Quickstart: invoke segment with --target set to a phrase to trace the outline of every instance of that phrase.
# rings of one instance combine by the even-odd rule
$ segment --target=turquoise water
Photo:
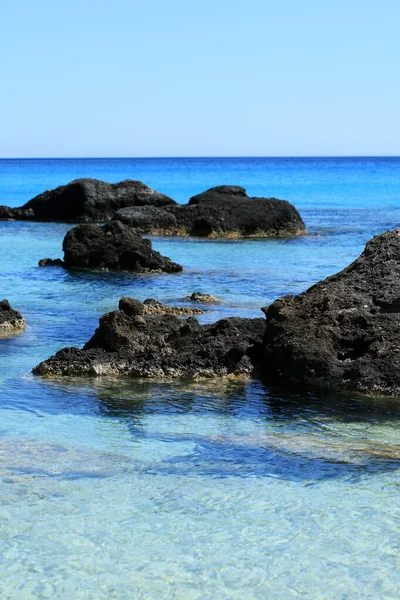
[[[293,389],[271,389],[260,383],[154,384],[124,380],[48,381],[32,377],[30,369],[62,346],[83,344],[91,335],[101,314],[116,307],[122,295],[176,302],[195,289],[214,294],[224,301],[200,318],[204,323],[228,315],[261,316],[260,308],[282,294],[299,292],[354,260],[371,236],[400,224],[400,159],[298,159],[0,160],[0,203],[17,207],[39,192],[84,175],[115,181],[129,177],[139,179],[182,202],[213,185],[227,183],[244,185],[252,195],[277,196],[291,201],[300,210],[311,236],[290,240],[208,241],[153,238],[153,247],[185,266],[179,275],[91,274],[36,267],[39,258],[61,256],[61,245],[67,224],[0,222],[0,293],[25,315],[29,326],[23,335],[0,342],[0,599],[134,599],[371,598],[398,598],[400,593],[400,520],[399,497],[400,473],[399,402]]]

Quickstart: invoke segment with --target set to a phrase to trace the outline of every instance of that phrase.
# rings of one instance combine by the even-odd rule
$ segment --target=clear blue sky
[[[232,156],[400,155],[400,0],[112,0],[0,0],[0,157],[101,156]]]

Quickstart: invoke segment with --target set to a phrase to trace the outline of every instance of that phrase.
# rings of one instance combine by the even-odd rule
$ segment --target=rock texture
[[[7,300],[2,300],[0,303],[0,337],[7,337],[15,334],[20,333],[24,330],[26,326],[26,322],[20,313],[12,309],[12,308]]]
[[[174,316],[146,316],[144,305],[140,306],[139,300],[123,298],[120,302],[120,309],[106,314],[101,317],[98,329],[82,350],[75,348],[64,348],[47,360],[39,364],[32,372],[39,375],[70,375],[74,376],[97,375],[128,375],[136,377],[160,379],[167,378],[180,378],[195,379],[215,377],[247,377],[253,373],[254,365],[259,362],[262,339],[265,327],[265,319],[247,319],[233,318],[220,320],[211,325],[200,325],[195,317],[191,317],[183,321]]]
[[[219,303],[222,301],[221,300],[209,294],[207,294],[199,292],[193,292],[192,294],[184,298],[184,301],[194,302],[201,303]]]
[[[73,222],[82,222],[105,221],[110,220],[118,209],[125,207],[150,205],[158,207],[177,204],[171,198],[152,189],[139,181],[127,180],[114,184],[107,183],[96,179],[85,178],[76,180],[64,186],[60,186],[53,190],[49,190],[37,196],[21,207],[15,208],[0,206],[0,220],[16,219]]]
[[[61,259],[57,259],[45,258],[44,259],[40,259],[38,263],[38,266],[43,267],[65,267],[64,263]]]
[[[141,273],[146,272],[157,272],[176,273],[182,271],[182,266],[173,262],[152,249],[151,241],[141,237],[131,228],[117,221],[113,221],[101,226],[94,224],[82,224],[68,231],[63,241],[64,263],[66,267],[113,270],[123,270]]]
[[[296,209],[289,202],[272,198],[249,198],[244,188],[237,186],[218,186],[191,198],[188,205],[170,205],[162,207],[150,206],[124,208],[117,211],[116,218],[133,227],[140,233],[144,233],[156,235],[176,235],[206,237],[212,238],[217,237],[280,237],[301,235],[306,233],[305,225]]]
[[[265,310],[267,319],[263,371],[273,373],[280,379],[309,382],[367,393],[400,396],[400,228],[375,237],[369,241],[360,257],[344,270],[315,285],[301,295],[281,297]]]
[[[189,307],[181,306],[173,306],[164,304],[154,299],[145,299],[143,305],[144,303],[144,313],[150,315],[162,315],[185,316],[200,314],[204,314],[204,311],[198,308]]]

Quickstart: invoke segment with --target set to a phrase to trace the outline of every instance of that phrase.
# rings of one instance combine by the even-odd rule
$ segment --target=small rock
[[[63,241],[64,263],[67,268],[81,268],[130,271],[139,273],[150,272],[156,272],[177,273],[182,271],[182,266],[174,262],[152,249],[151,241],[140,236],[131,228],[118,221],[111,221],[102,226],[95,224],[86,224],[80,225],[68,231]]]
[[[177,306],[166,305],[154,299],[146,299],[144,302],[144,310],[145,314],[154,315],[163,315],[186,316],[198,314],[202,314],[205,312],[203,310],[196,308]]]
[[[20,313],[12,309],[7,299],[2,301],[0,301],[0,337],[6,337],[20,333],[26,328],[26,322]]]
[[[145,307],[143,303],[138,300],[134,298],[126,297],[122,297],[119,302],[119,309],[129,316],[143,315],[145,311]]]
[[[57,259],[46,258],[39,260],[38,266],[43,267],[64,267],[64,263],[61,259]]]
[[[188,301],[202,303],[219,303],[222,301],[221,300],[209,294],[205,294],[200,292],[193,292],[192,294],[184,298],[184,301]]]

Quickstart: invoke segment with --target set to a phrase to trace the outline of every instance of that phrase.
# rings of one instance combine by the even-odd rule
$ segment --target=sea
[[[223,300],[198,319],[208,323],[227,316],[262,317],[261,308],[282,295],[299,293],[354,261],[372,236],[400,226],[400,158],[355,158],[0,159],[0,204],[19,206],[41,192],[80,177],[92,177],[111,182],[135,178],[181,202],[213,186],[227,184],[244,186],[250,196],[276,197],[290,201],[299,211],[310,235],[289,239],[205,240],[186,238],[152,238],[154,248],[185,267],[180,275],[139,275],[38,268],[38,259],[62,257],[62,241],[71,224],[56,223],[0,222],[0,295],[24,315],[28,325],[24,334],[0,341],[0,599],[5,600],[61,599],[66,600],[183,600],[398,599],[400,595],[400,399],[367,398],[354,394],[292,388],[272,388],[261,382],[140,382],[127,378],[45,379],[33,376],[30,369],[64,346],[81,346],[91,337],[102,313],[116,309],[122,295],[177,304],[194,290],[212,294]]]

